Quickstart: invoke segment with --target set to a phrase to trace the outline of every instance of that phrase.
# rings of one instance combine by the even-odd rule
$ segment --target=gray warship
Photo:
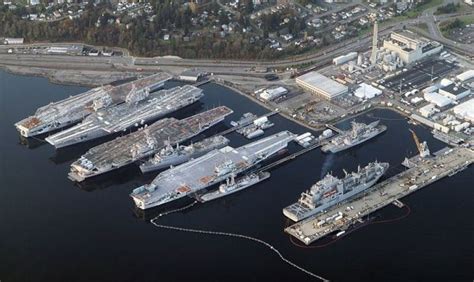
[[[236,180],[234,174],[227,178],[225,183],[221,184],[217,190],[208,192],[201,195],[197,198],[202,202],[206,202],[226,196],[245,189],[249,187],[267,179],[271,176],[269,172],[260,172],[258,173],[250,173],[241,177]]]
[[[328,144],[324,145],[321,149],[323,152],[327,152],[336,153],[345,150],[369,140],[384,132],[388,128],[384,125],[380,125],[378,120],[368,124],[353,122],[351,123],[352,127],[350,130],[343,132],[338,136],[332,139]]]
[[[223,181],[231,175],[237,175],[242,172],[275,155],[279,152],[287,147],[288,143],[294,139],[296,135],[288,131],[283,131],[278,133],[243,146],[235,149],[229,146],[219,149],[214,150],[200,157],[160,173],[151,183],[134,189],[130,195],[133,199],[135,204],[138,208],[143,210],[161,205],[176,200]]]
[[[374,185],[387,170],[390,165],[387,163],[372,162],[363,168],[358,167],[358,171],[350,173],[345,172],[345,177],[341,179],[328,174],[322,179],[316,183],[308,190],[302,193],[300,199],[295,203],[283,209],[283,214],[290,219],[296,222],[321,212],[334,205],[342,202],[364,191]]]
[[[71,165],[71,169],[68,175],[71,180],[80,182],[87,178],[102,174],[119,168],[139,160],[150,156],[162,149],[167,141],[173,144],[181,143],[197,135],[224,120],[224,118],[233,112],[229,107],[221,106],[184,119],[178,120],[174,118],[164,118],[142,129],[127,135],[115,139],[92,148]]]
[[[174,147],[168,142],[166,142],[166,146],[151,158],[139,166],[143,174],[144,173],[181,164],[190,160],[201,156],[215,149],[219,149],[225,146],[229,143],[228,139],[222,136],[217,135],[189,145],[188,146],[178,145]]]
[[[200,99],[203,95],[203,91],[196,87],[190,85],[186,85],[182,87],[177,87],[167,90],[163,90],[151,93],[148,91],[139,91],[134,86],[125,99],[125,103],[99,110],[86,117],[82,122],[70,128],[50,136],[45,139],[49,143],[57,148],[65,147],[126,130],[133,127],[143,126],[147,122],[152,121],[192,104]]]
[[[136,91],[146,91],[151,92],[162,87],[166,81],[172,78],[171,75],[164,73],[158,73],[137,80],[116,86],[108,85],[94,88],[85,92],[38,108],[34,115],[26,118],[16,123],[15,126],[23,137],[29,137],[39,135],[71,125],[79,122],[92,113],[100,109],[119,104],[124,102],[128,94],[134,87]]]

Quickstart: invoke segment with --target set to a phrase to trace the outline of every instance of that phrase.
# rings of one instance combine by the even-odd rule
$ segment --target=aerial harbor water
[[[310,281],[311,277],[282,262],[273,252],[253,242],[232,238],[186,233],[160,229],[148,221],[163,210],[137,211],[129,195],[132,189],[151,182],[158,172],[142,174],[138,165],[131,165],[80,183],[75,183],[66,178],[71,164],[92,147],[116,137],[111,136],[56,150],[40,137],[23,139],[12,124],[33,112],[40,106],[88,90],[82,87],[54,85],[42,78],[21,76],[0,72],[0,181],[0,281],[278,281]],[[432,152],[446,146],[432,137],[428,129],[408,124],[406,119],[392,111],[378,109],[356,118],[358,122],[370,123],[378,119],[388,127],[386,131],[363,144],[335,154],[324,153],[317,149],[271,170],[271,177],[253,186],[225,197],[195,205],[191,208],[162,218],[159,223],[186,227],[238,233],[260,238],[274,246],[286,257],[303,267],[333,281],[375,280],[380,281],[411,281],[420,280],[471,281],[474,276],[474,222],[470,217],[474,212],[473,167],[434,183],[402,200],[406,206],[401,208],[391,205],[375,213],[367,224],[337,239],[328,238],[323,242],[305,246],[291,239],[283,230],[290,223],[282,213],[283,208],[293,203],[301,193],[330,172],[340,177],[344,175],[343,170],[352,171],[373,161],[388,162],[390,167],[382,180],[404,170],[401,164],[405,157],[416,155],[417,149],[408,128],[412,128],[421,140],[427,141]],[[237,120],[245,111],[261,115],[268,111],[238,94],[214,83],[201,86],[205,94],[200,101],[171,115],[179,119],[223,105],[234,110],[224,122],[199,135],[196,140],[229,128],[231,120]],[[263,138],[284,130],[300,135],[308,130],[276,114],[269,119],[276,125],[264,131]],[[251,142],[238,133],[230,133],[228,145],[235,148]],[[343,129],[350,129],[350,119],[337,126]],[[182,84],[175,81],[167,81],[165,89]],[[294,151],[298,145],[291,143],[288,150]]]

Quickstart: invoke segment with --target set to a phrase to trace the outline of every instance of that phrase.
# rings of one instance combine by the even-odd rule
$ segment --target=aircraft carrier
[[[192,144],[188,146],[177,145],[176,148],[167,142],[166,146],[151,158],[139,166],[142,172],[144,173],[181,164],[192,159],[199,157],[215,149],[219,149],[225,146],[229,143],[229,140],[223,136],[217,135]]]
[[[295,203],[283,209],[283,214],[290,219],[294,221],[298,221],[323,211],[328,208],[344,201],[373,186],[389,167],[389,163],[372,162],[362,169],[359,166],[357,172],[348,173],[345,171],[345,177],[341,179],[328,174],[322,179],[316,183],[307,191],[302,193],[300,199]]]
[[[216,150],[214,150],[203,156],[160,173],[151,183],[134,189],[130,195],[133,199],[137,207],[142,210],[154,207],[173,201],[210,186],[216,184],[232,175],[236,175],[250,168],[274,155],[283,149],[287,147],[288,143],[297,136],[288,131],[283,131],[235,149],[229,146]]]
[[[115,139],[92,148],[71,165],[69,176],[71,180],[80,182],[87,178],[120,168],[141,159],[152,155],[164,147],[166,142],[172,145],[183,142],[195,136],[216,124],[224,120],[224,118],[233,112],[229,107],[221,106],[195,115],[181,120],[173,118],[167,118],[159,120],[151,125],[130,134]]]
[[[351,130],[342,132],[341,131],[340,135],[332,139],[328,144],[324,145],[321,149],[323,152],[327,152],[336,153],[345,150],[369,140],[384,132],[388,128],[384,125],[380,125],[378,120],[368,124],[353,122],[351,123],[352,127]]]
[[[79,122],[92,113],[100,109],[119,104],[124,102],[128,94],[133,90],[134,92],[143,91],[151,92],[163,86],[166,81],[172,78],[169,74],[163,73],[158,73],[153,75],[120,85],[116,86],[107,85],[95,88],[85,92],[42,107],[38,108],[34,115],[15,123],[15,126],[23,137],[29,137],[39,135],[71,125]]]
[[[102,109],[86,117],[81,123],[46,138],[45,140],[57,148],[59,148],[83,142],[108,135],[116,132],[125,131],[133,126],[137,127],[185,107],[192,104],[200,99],[203,95],[203,91],[196,87],[189,85],[181,87],[177,87],[167,90],[162,90],[151,93],[147,91],[131,91],[126,98],[126,102],[115,106]]]

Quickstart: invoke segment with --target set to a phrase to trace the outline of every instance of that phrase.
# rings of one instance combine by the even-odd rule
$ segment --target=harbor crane
[[[420,141],[415,132],[411,129],[409,129],[412,134],[413,138],[415,142],[421,158],[425,158],[430,156],[430,151],[429,149],[426,141],[420,142]]]

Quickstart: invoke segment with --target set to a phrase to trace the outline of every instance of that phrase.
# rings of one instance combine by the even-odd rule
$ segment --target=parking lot
[[[443,60],[434,59],[430,59],[416,65],[412,68],[397,75],[390,78],[384,80],[381,84],[385,87],[395,92],[402,92],[410,89],[419,88],[431,80],[435,80],[442,77],[456,68],[456,65]]]

